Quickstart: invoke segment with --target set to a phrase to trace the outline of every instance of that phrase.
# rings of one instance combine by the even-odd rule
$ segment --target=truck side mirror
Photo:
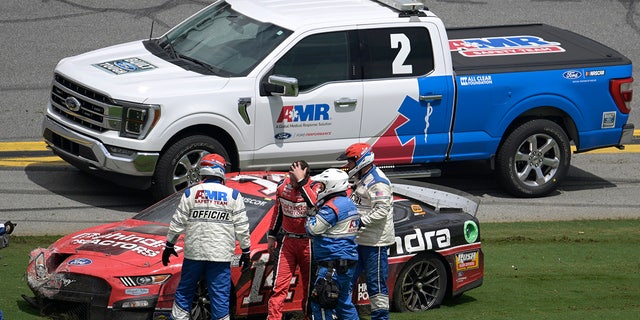
[[[298,82],[297,78],[276,75],[272,75],[268,77],[268,84],[270,85],[265,85],[265,90],[272,95],[277,96],[298,96],[299,89]]]

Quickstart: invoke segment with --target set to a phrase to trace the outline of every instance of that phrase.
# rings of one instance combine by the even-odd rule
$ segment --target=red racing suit
[[[273,214],[269,230],[269,238],[276,239],[282,238],[277,255],[273,293],[268,303],[268,320],[278,320],[282,319],[283,304],[288,295],[292,277],[299,265],[301,278],[300,280],[304,288],[301,308],[306,315],[306,305],[309,289],[311,262],[311,254],[310,237],[306,234],[305,223],[309,211],[315,209],[317,193],[312,187],[308,177],[298,183],[298,188],[293,187],[288,177],[278,185],[276,201],[273,210],[278,210]]]

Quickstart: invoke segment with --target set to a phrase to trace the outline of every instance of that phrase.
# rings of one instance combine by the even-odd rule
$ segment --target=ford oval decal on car
[[[92,260],[87,258],[75,258],[77,259],[70,260],[68,263],[68,265],[72,265],[79,266],[88,265],[92,264]]]
[[[563,77],[566,79],[577,79],[582,77],[582,72],[577,70],[568,70],[563,73]]]
[[[285,132],[280,132],[282,133],[277,133],[274,137],[275,139],[280,140],[285,140],[290,138],[293,136],[289,133]]]

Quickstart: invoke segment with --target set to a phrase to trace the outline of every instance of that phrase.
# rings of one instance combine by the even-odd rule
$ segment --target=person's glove
[[[251,267],[250,254],[250,250],[248,249],[243,249],[239,262],[239,266],[242,268],[242,272],[248,271]]]
[[[6,221],[4,224],[5,228],[5,233],[11,235],[14,230],[14,229],[17,224],[15,224],[10,221]]]
[[[162,263],[165,267],[169,264],[171,255],[176,255],[174,256],[178,257],[178,255],[174,248],[174,244],[167,242],[163,251],[162,256]]]

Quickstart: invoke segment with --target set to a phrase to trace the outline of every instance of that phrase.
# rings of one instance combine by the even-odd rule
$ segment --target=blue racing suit
[[[351,280],[354,274],[358,258],[355,238],[359,223],[357,209],[354,203],[347,197],[345,191],[328,196],[318,203],[319,210],[316,215],[308,217],[306,224],[307,231],[312,237],[312,245],[313,259],[318,265],[317,275],[314,284],[327,273],[328,268],[336,269],[332,277],[338,286],[339,292],[338,304],[334,310],[323,309],[315,301],[311,303],[313,319],[332,319],[334,312],[341,320],[359,320],[357,311],[352,301],[352,285]]]
[[[389,303],[387,283],[388,273],[388,256],[387,251],[389,246],[395,243],[395,234],[392,205],[393,196],[390,182],[381,170],[374,165],[354,185],[355,191],[350,195],[357,206],[361,221],[361,226],[357,238],[359,259],[358,264],[353,280],[354,286],[362,270],[366,276],[367,291],[371,307],[371,320],[389,320]]]

